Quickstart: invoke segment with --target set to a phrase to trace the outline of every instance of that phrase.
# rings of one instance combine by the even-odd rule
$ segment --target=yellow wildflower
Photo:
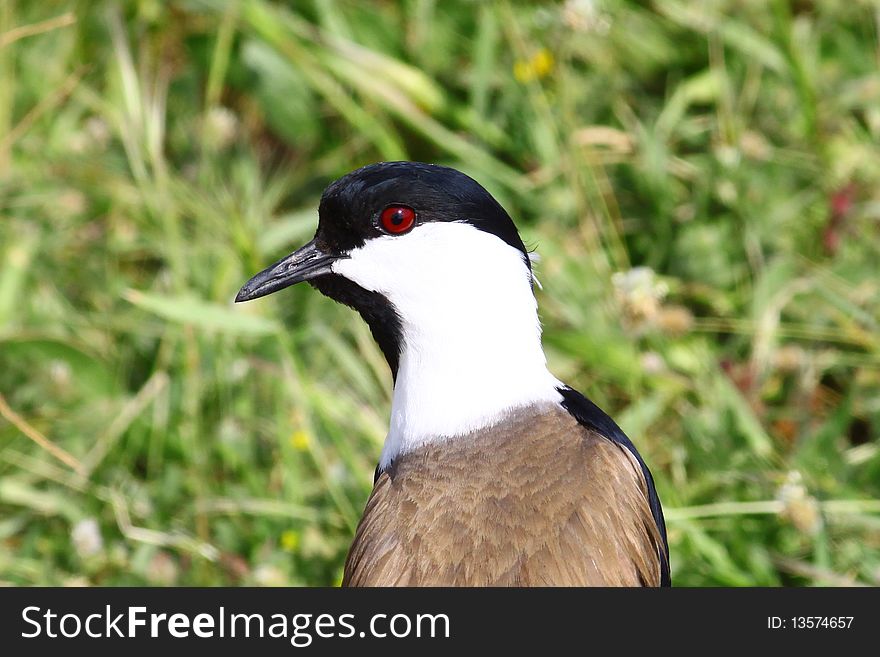
[[[287,552],[294,552],[298,548],[300,540],[299,533],[294,530],[286,530],[281,534],[280,543],[283,550]]]
[[[295,450],[299,451],[307,451],[309,448],[310,440],[308,435],[303,429],[299,429],[294,431],[290,438],[290,443]]]
[[[545,47],[539,50],[527,60],[519,60],[514,63],[513,73],[515,78],[522,83],[545,77],[551,72],[555,63],[554,57]]]

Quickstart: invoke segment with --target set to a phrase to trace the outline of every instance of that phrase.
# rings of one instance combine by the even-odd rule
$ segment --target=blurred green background
[[[677,585],[880,585],[880,441],[880,7],[869,1],[486,2],[407,0],[40,2],[0,0],[0,581],[14,584],[295,585],[338,584],[344,557],[371,483],[389,411],[390,375],[357,315],[304,286],[240,307],[231,298],[249,276],[311,237],[322,187],[355,167],[379,160],[410,159],[450,164],[477,178],[500,199],[541,256],[539,300],[551,370],[615,415],[651,465],[666,509],[674,580]]]

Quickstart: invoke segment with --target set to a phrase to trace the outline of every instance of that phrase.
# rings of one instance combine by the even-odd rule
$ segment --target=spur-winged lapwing
[[[669,585],[670,579],[664,518],[651,475],[633,444],[611,418],[580,393],[558,381],[546,368],[529,255],[508,213],[479,183],[455,169],[413,162],[389,162],[362,167],[331,184],[320,199],[318,229],[313,241],[251,278],[238,293],[236,301],[249,301],[302,281],[361,313],[389,363],[394,382],[390,426],[377,468],[374,486],[347,558],[343,583],[352,586],[389,585]]]

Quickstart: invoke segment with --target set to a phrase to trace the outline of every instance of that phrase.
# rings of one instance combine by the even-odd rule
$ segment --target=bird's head
[[[446,167],[410,162],[390,162],[363,167],[330,184],[321,198],[317,233],[311,242],[253,277],[242,288],[235,301],[255,299],[305,280],[329,297],[356,309],[362,315],[387,359],[395,380],[390,431],[381,462],[386,465],[398,452],[438,437],[462,435],[498,420],[515,407],[559,398],[557,380],[546,370],[529,256],[509,215],[483,187],[465,174]]]
[[[532,274],[529,256],[510,216],[488,191],[467,175],[448,167],[412,162],[389,162],[370,165],[352,172],[328,186],[320,201],[318,230],[311,242],[251,278],[239,291],[236,302],[255,299],[306,280],[324,294],[358,310],[370,326],[396,377],[405,326],[419,331],[436,322],[439,313],[453,313],[459,325],[484,324],[500,306],[524,303],[534,314],[534,301],[531,291]]]

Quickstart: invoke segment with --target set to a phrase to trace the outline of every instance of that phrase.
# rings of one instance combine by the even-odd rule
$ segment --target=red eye
[[[407,232],[413,227],[416,216],[415,211],[411,208],[404,206],[389,206],[383,210],[380,216],[381,227],[388,233],[393,234],[401,234]]]

